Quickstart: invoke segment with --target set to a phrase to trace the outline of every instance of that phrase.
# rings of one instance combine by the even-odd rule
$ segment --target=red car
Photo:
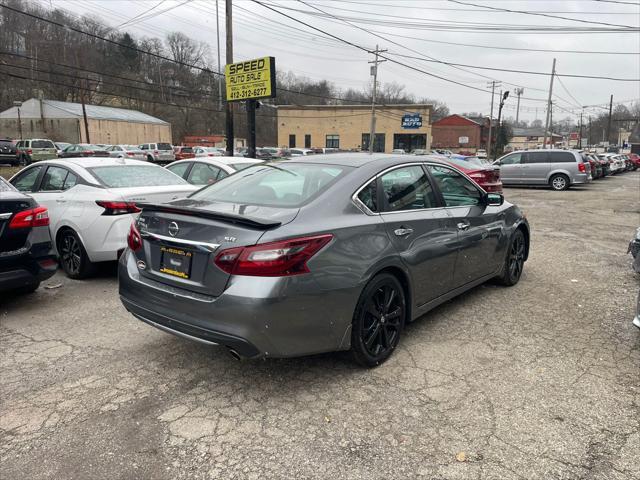
[[[464,173],[472,179],[487,192],[494,193],[503,193],[503,186],[500,177],[500,168],[475,157],[457,158],[451,157],[446,159],[438,159],[449,163]]]
[[[635,169],[640,168],[640,155],[639,155],[635,153],[629,153],[627,155],[634,165],[635,167]]]
[[[173,149],[175,157],[175,160],[182,160],[191,158],[195,158],[195,153],[193,152],[193,148],[189,146],[175,146]]]

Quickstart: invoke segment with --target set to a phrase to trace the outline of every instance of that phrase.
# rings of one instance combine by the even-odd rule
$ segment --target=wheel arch
[[[527,226],[525,222],[521,222],[515,227],[517,228],[513,231],[515,232],[517,230],[521,230],[524,236],[525,240],[525,262],[528,258],[530,249],[530,231],[528,225]]]
[[[405,295],[406,311],[406,321],[411,323],[412,319],[413,303],[413,298],[410,279],[407,273],[399,267],[395,266],[387,266],[375,272],[371,277],[370,281],[378,275],[386,273],[392,275],[398,279],[403,289]]]

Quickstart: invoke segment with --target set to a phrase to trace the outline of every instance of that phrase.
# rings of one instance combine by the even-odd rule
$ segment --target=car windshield
[[[230,167],[237,171],[243,170],[247,168],[262,162],[245,162],[241,163],[237,163],[229,164]]]
[[[143,165],[115,165],[86,168],[103,185],[110,188],[133,187],[155,186],[178,185],[188,184],[187,182],[171,172],[161,167],[151,165],[147,166]]]
[[[226,178],[193,194],[191,198],[207,201],[229,202],[263,206],[288,207],[299,207],[311,200],[348,172],[352,167],[315,164],[298,164],[294,163],[280,164],[274,164],[268,163],[253,166]]]

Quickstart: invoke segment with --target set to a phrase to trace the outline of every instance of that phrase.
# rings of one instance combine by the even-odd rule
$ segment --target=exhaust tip
[[[239,361],[241,361],[243,357],[235,350],[231,348],[228,348],[228,351],[233,358]]]

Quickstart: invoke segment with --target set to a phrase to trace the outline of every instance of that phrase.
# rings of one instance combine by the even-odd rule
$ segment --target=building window
[[[339,148],[339,135],[326,135],[326,148]]]
[[[373,152],[385,152],[385,133],[376,133],[374,139]],[[362,138],[361,151],[369,151],[369,143],[370,133],[363,133]]]
[[[311,135],[309,134],[305,134],[304,147],[307,148],[311,148]]]
[[[290,134],[289,137],[289,148],[295,148],[296,146],[296,135],[294,134]]]

